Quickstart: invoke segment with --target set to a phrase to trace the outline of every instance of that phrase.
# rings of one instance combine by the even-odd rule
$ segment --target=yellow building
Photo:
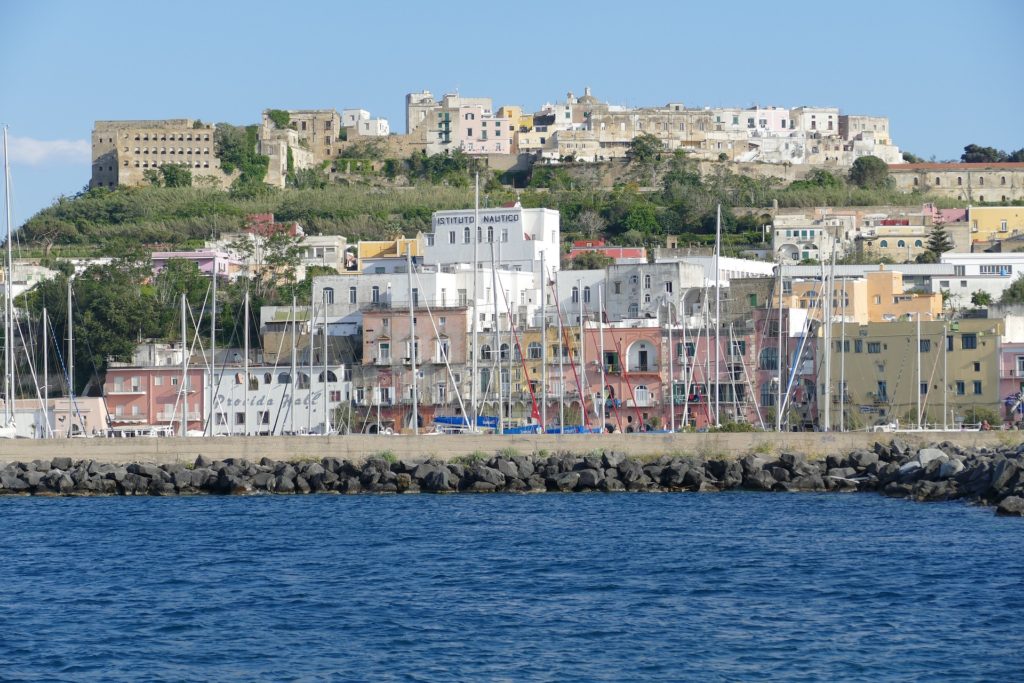
[[[968,222],[971,228],[971,242],[999,240],[1024,234],[1024,207],[1016,206],[988,206],[984,207],[969,207],[968,212]]]
[[[877,271],[868,272],[864,278],[838,280],[835,285],[832,304],[834,319],[845,318],[849,322],[862,323],[892,321],[920,315],[927,319],[938,319],[942,314],[942,293],[908,293],[904,289],[902,272],[894,270],[886,270],[884,265]],[[793,281],[781,299],[783,307],[821,310],[819,299],[821,284],[818,280]],[[811,313],[813,319],[820,319],[820,312]]]

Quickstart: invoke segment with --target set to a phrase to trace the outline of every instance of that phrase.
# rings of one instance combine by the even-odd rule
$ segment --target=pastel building
[[[510,207],[481,209],[479,213],[480,223],[475,225],[476,215],[473,209],[435,212],[432,219],[433,232],[425,236],[424,264],[474,263],[474,253],[479,263],[491,262],[491,247],[495,252],[495,262],[501,266],[516,270],[539,272],[541,255],[545,254],[548,271],[558,270],[561,250],[559,211],[544,208],[526,209],[518,205]]]

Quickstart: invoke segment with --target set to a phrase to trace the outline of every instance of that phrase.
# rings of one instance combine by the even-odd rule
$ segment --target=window
[[[1000,223],[1000,232],[1007,232],[1008,230],[1008,221],[1003,219]]]
[[[903,248],[906,246],[906,242],[903,240],[898,240],[897,247],[899,248]]]
[[[583,303],[591,303],[591,289],[589,286],[585,286],[583,290]]]
[[[878,342],[868,342],[867,347],[867,352],[870,354],[879,354],[881,351],[881,344]]]
[[[465,244],[469,244],[471,241],[471,230],[468,226],[464,230],[463,240]]]
[[[579,290],[577,286],[573,286],[571,292],[571,299],[572,303],[579,303]]]
[[[777,370],[779,366],[778,348],[774,347],[766,347],[761,350],[759,368],[765,370]]]
[[[977,338],[976,334],[970,333],[972,334],[963,334],[961,338],[961,349],[977,349]]]
[[[375,285],[371,289],[371,300],[373,304],[380,304],[380,287]]]
[[[928,391],[928,384],[925,382],[921,382],[919,386],[919,392],[921,396],[927,395]]]
[[[854,342],[854,353],[863,353],[863,341],[857,338]]]
[[[887,381],[878,380],[877,383],[877,387],[876,398],[881,401],[886,401],[888,397],[887,396]]]
[[[930,352],[931,342],[929,339],[921,339],[919,347],[920,352],[925,353]]]
[[[979,184],[980,186],[984,186],[985,181],[984,177],[979,177]]]
[[[490,360],[492,354],[490,345],[486,344],[480,347],[480,354],[482,360]]]
[[[283,372],[278,374],[278,384],[291,384],[291,378],[290,374],[286,372]]]
[[[390,352],[390,342],[379,342],[378,346],[377,363],[389,363],[391,359]]]
[[[245,412],[235,412],[235,424],[240,426],[245,424]]]
[[[940,177],[936,176],[935,179],[935,183],[933,183],[937,186],[941,185],[941,181]]]
[[[650,289],[651,287],[651,276],[649,275],[645,275],[644,278],[644,288],[646,289]]]
[[[959,380],[955,382],[955,390],[957,395],[965,395],[965,382]]]
[[[337,382],[337,377],[335,373],[329,369],[326,373],[327,383]],[[318,376],[318,380],[320,383],[324,383],[324,379],[325,373],[321,371]]]
[[[162,386],[163,382],[163,377],[159,375],[157,375],[153,377],[153,382],[154,386]]]
[[[620,294],[621,292],[621,281],[617,281],[613,283],[613,289],[615,294]]]
[[[887,240],[882,239],[879,244],[880,248],[888,248],[888,244]]]
[[[973,383],[973,391],[974,395],[980,395],[983,393],[982,388],[982,381],[976,380]]]
[[[757,297],[757,293],[753,293],[748,295],[748,302],[750,307],[755,308],[758,306]]]
[[[762,407],[769,407],[775,405],[776,394],[775,389],[770,382],[762,383],[760,390],[761,396],[760,404],[761,402]]]
[[[538,342],[530,342],[528,346],[528,358],[532,360],[536,360],[541,359],[542,355],[542,345]],[[1020,359],[1024,361],[1024,356]]]
[[[962,186],[962,178],[963,177],[959,176],[957,178],[957,184],[958,186]]]
[[[973,368],[974,372],[980,372],[981,370],[981,366],[980,362],[974,362],[973,364]]]
[[[1024,376],[1024,356],[1017,356],[1016,361],[1017,374],[1023,376]]]
[[[881,303],[881,296],[879,295],[875,295],[873,299],[875,305],[880,305]]]
[[[357,301],[357,289],[354,285],[349,288],[349,303],[354,305]],[[332,300],[326,303],[332,303],[333,301],[333,294],[331,298]]]
[[[323,298],[325,303],[330,304],[334,304],[334,293],[333,288],[327,287],[323,289]]]
[[[639,316],[639,305],[636,303],[631,303],[628,308],[628,317],[635,318]]]
[[[509,242],[509,230],[507,227],[503,227],[501,233],[501,242],[505,243]]]

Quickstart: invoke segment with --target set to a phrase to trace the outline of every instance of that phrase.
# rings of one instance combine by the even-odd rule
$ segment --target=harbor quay
[[[493,435],[354,435],[259,437],[96,439],[13,440],[4,442],[0,451],[0,464],[58,457],[118,464],[141,462],[156,464],[192,463],[199,455],[215,461],[233,457],[257,461],[264,457],[280,460],[302,460],[335,457],[359,463],[375,455],[388,454],[398,458],[429,458],[445,462],[477,454],[514,453],[525,455],[569,452],[582,454],[608,450],[639,458],[681,455],[701,455],[734,459],[749,453],[774,454],[793,451],[814,459],[836,453],[873,448],[876,442],[889,440],[889,434],[863,432],[823,433],[800,432],[780,433],[754,433],[641,434]],[[964,447],[1015,447],[1022,442],[1019,432],[899,432],[899,438],[914,446],[942,442]]]

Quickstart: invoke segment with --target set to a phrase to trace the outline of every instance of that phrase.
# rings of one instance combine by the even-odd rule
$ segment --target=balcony
[[[105,395],[111,396],[120,395],[143,395],[148,392],[140,386],[135,386],[129,387],[121,386],[119,389],[115,384],[114,388],[105,391]]]
[[[180,421],[181,417],[181,411],[167,412],[158,412],[156,416],[156,422],[173,422]],[[197,411],[186,411],[186,421],[197,421],[203,419],[203,416]]]
[[[372,359],[372,364],[379,366],[386,366],[390,365],[392,361],[390,356],[380,356]]]

